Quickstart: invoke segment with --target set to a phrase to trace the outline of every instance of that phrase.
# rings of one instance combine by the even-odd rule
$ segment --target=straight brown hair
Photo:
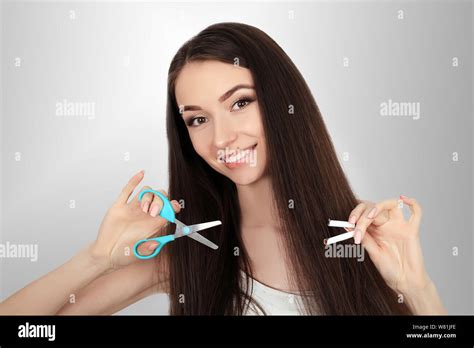
[[[327,226],[328,218],[345,220],[358,202],[343,171],[318,107],[302,75],[281,47],[263,31],[246,24],[228,22],[211,25],[186,42],[177,52],[170,65],[168,79],[167,112],[167,133],[169,145],[169,197],[185,202],[178,218],[188,224],[221,219],[222,225],[204,232],[206,237],[219,245],[219,249],[213,250],[189,238],[184,238],[168,247],[170,315],[241,315],[252,302],[250,294],[252,270],[241,236],[240,225],[240,211],[235,183],[212,169],[194,150],[185,124],[179,111],[175,94],[175,82],[184,65],[192,61],[215,60],[248,68],[252,74],[267,143],[268,172],[271,177],[274,197],[269,197],[269,204],[276,204],[285,244],[286,259],[292,274],[291,283],[303,292],[307,292],[313,296],[304,296],[305,314],[372,315],[412,314],[406,304],[398,302],[398,294],[388,287],[368,256],[363,263],[352,257],[340,258],[325,258],[324,239],[341,232]],[[245,273],[246,288],[242,282],[241,270]],[[289,208],[289,202],[293,202],[295,207]],[[288,113],[291,105],[294,113]],[[354,243],[350,240],[342,243]]]

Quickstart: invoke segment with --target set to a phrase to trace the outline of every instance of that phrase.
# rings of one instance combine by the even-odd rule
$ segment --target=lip
[[[229,161],[229,158],[225,158],[224,164],[227,168],[232,169],[236,168],[244,164],[245,162],[246,157],[250,154],[251,151],[255,150],[258,144],[258,143],[255,144],[247,148],[240,150],[238,155],[234,155],[230,156],[231,161]],[[247,152],[245,151],[250,150]]]

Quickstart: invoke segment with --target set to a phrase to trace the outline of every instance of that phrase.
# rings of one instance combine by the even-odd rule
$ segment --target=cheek
[[[210,140],[209,136],[204,136],[204,133],[201,134],[200,135],[198,131],[196,134],[190,134],[190,139],[192,143],[194,149],[199,156],[206,160],[212,155],[210,152]]]
[[[259,143],[264,142],[265,140],[265,134],[263,125],[260,113],[257,112],[252,118],[251,122],[249,122],[251,133],[249,134],[253,134],[256,138],[258,138]]]
[[[255,159],[257,164],[255,169],[260,170],[264,170],[266,166],[267,158],[266,143],[264,127],[262,122],[261,113],[258,111],[256,111],[249,120],[246,125],[246,129],[248,130],[248,134],[250,134],[255,137],[258,143],[258,151],[257,155]]]
[[[262,117],[258,104],[255,104],[250,118],[249,119],[247,123],[251,130],[254,135],[259,138],[262,138],[264,134]]]

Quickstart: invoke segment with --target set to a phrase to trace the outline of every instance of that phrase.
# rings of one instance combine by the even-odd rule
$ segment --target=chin
[[[259,166],[255,167],[252,167],[247,164],[238,168],[229,169],[224,165],[220,163],[214,163],[210,166],[216,171],[229,179],[237,185],[249,185],[256,182],[263,176],[263,171]]]
[[[222,174],[229,178],[231,180],[237,185],[243,186],[252,184],[258,181],[262,176],[262,172],[259,168],[247,167],[243,167],[239,168],[230,170],[226,168]]]

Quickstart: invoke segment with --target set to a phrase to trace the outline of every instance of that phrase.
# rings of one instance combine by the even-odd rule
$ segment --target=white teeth
[[[226,163],[234,163],[238,162],[243,158],[249,154],[253,149],[253,145],[251,148],[243,150],[240,150],[237,154],[229,156],[225,160]]]
[[[236,162],[243,158],[249,151],[250,150],[244,150],[246,151],[242,151],[238,154],[236,155],[234,155],[226,159],[226,162],[231,163]]]

